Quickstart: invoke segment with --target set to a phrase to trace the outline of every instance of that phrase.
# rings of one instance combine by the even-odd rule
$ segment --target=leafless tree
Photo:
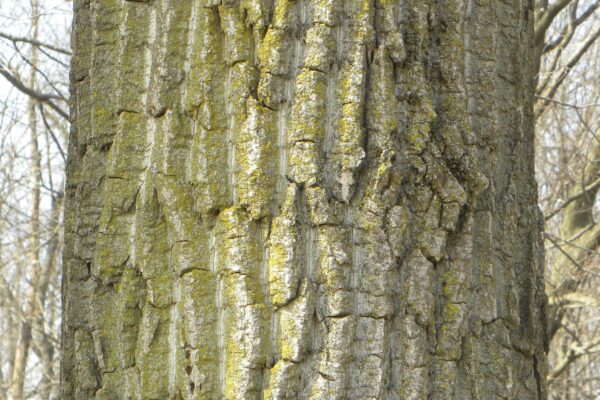
[[[600,227],[597,223],[598,211],[597,195],[600,188],[600,96],[598,82],[600,74],[598,37],[600,33],[599,1],[557,1],[548,7],[546,15],[552,16],[551,21],[543,17],[538,19],[538,26],[547,28],[545,35],[540,37],[540,67],[535,111],[537,119],[537,166],[541,205],[545,213],[547,250],[546,275],[549,300],[550,368],[548,379],[551,399],[596,399],[599,395],[600,327],[598,323],[600,316],[599,266]]]
[[[63,22],[68,16],[68,2],[32,0],[28,2],[3,2],[0,7],[0,74],[4,79],[0,84],[0,93],[6,93],[0,102],[0,322],[0,399],[48,399],[56,397],[58,350],[58,318],[60,314],[60,295],[59,291],[60,253],[62,245],[61,222],[63,192],[64,148],[67,137],[67,104],[66,99],[69,52],[61,46],[68,47],[68,25]]]

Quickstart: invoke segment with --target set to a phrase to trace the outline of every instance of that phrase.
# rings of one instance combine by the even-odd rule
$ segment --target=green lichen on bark
[[[72,124],[65,219],[63,350],[61,393],[62,399],[473,399],[480,398],[537,399],[545,396],[544,301],[538,229],[532,164],[531,55],[526,50],[531,41],[532,19],[521,3],[481,1],[363,0],[230,0],[125,2],[77,0],[71,92]]]

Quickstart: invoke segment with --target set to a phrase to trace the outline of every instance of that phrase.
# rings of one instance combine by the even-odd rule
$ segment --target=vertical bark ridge
[[[111,266],[122,253],[123,245],[118,250],[114,258],[109,258],[104,268],[95,263],[96,234],[102,219],[107,213],[103,212],[103,189],[107,180],[104,170],[106,165],[106,153],[116,132],[114,115],[117,107],[102,95],[102,79],[113,72],[119,52],[119,18],[114,17],[121,11],[118,2],[108,2],[100,5],[83,2],[77,5],[78,17],[85,27],[74,35],[74,46],[82,49],[82,63],[73,70],[73,120],[77,121],[70,144],[73,155],[69,167],[73,179],[71,186],[67,188],[71,199],[76,197],[87,210],[87,218],[78,219],[75,213],[64,217],[74,223],[66,230],[65,235],[78,243],[69,255],[69,261],[65,266],[65,276],[64,287],[73,289],[81,294],[80,299],[90,299],[97,296],[97,300],[83,305],[67,300],[65,304],[64,318],[68,323],[65,333],[67,346],[71,346],[78,351],[70,357],[66,356],[65,363],[77,372],[65,380],[63,391],[78,398],[93,397],[104,374],[110,372],[115,359],[116,347],[106,351],[103,335],[107,333],[108,327],[98,324],[95,313],[103,308],[99,304],[110,303],[114,296],[93,277],[100,271],[109,271]],[[82,160],[89,167],[78,171],[75,159]],[[113,81],[109,88],[115,93],[116,85]],[[119,223],[116,230],[122,230],[123,224]],[[120,207],[117,199],[115,206]]]
[[[156,13],[147,7],[138,7],[133,4],[123,3],[124,22],[120,28],[123,44],[121,55],[121,69],[118,113],[119,113],[122,140],[115,140],[111,149],[115,166],[115,177],[127,176],[130,185],[135,184],[135,192],[128,209],[132,215],[129,224],[128,241],[130,249],[125,270],[119,282],[120,300],[123,304],[121,332],[111,338],[120,344],[120,365],[113,371],[114,377],[120,378],[120,382],[102,381],[99,392],[112,397],[121,388],[126,396],[133,398],[142,392],[137,347],[143,328],[142,319],[147,290],[142,270],[145,246],[140,234],[145,230],[144,217],[149,186],[150,153],[154,145],[155,126],[147,115],[148,103],[147,92],[150,86],[153,47],[156,37]],[[106,252],[111,252],[112,242],[107,242]],[[136,23],[141,23],[151,29],[139,28]],[[137,174],[137,179],[133,179],[132,172]],[[139,56],[141,63],[135,61]],[[134,160],[126,161],[133,156]],[[110,196],[111,191],[105,193]]]
[[[311,214],[311,223],[315,225],[315,276],[317,287],[317,331],[321,332],[315,354],[313,367],[316,371],[311,378],[307,398],[314,399],[325,397],[342,398],[348,397],[347,386],[352,359],[351,352],[356,321],[352,313],[352,282],[353,268],[352,229],[348,223],[350,217],[348,207],[342,205],[339,199],[330,199],[336,189],[332,185],[341,155],[338,138],[334,134],[341,109],[339,88],[341,64],[346,55],[345,51],[353,40],[335,45],[333,34],[342,37],[351,29],[349,19],[345,17],[348,3],[332,1],[322,4],[311,2],[312,23],[307,32],[307,45],[304,63],[305,71],[316,79],[315,91],[318,101],[314,115],[314,122],[318,128],[309,139],[314,141],[317,163],[324,172],[318,171],[316,181],[307,182],[308,209]],[[331,225],[321,224],[329,221]],[[329,117],[331,126],[327,126]]]
[[[290,353],[300,345],[292,337],[280,335],[286,328],[281,326],[289,323],[291,310],[287,306],[295,300],[300,304],[300,287],[303,269],[303,250],[301,246],[301,223],[299,215],[299,189],[294,185],[289,184],[286,177],[288,165],[287,138],[292,97],[294,92],[294,81],[300,61],[301,32],[297,22],[301,2],[294,2],[287,0],[276,0],[273,5],[272,17],[263,39],[257,50],[258,65],[260,69],[260,77],[257,92],[259,102],[275,112],[275,136],[273,142],[276,146],[276,164],[272,166],[276,181],[266,190],[276,189],[270,209],[271,214],[275,216],[270,221],[270,228],[264,240],[266,255],[265,287],[267,303],[270,309],[269,352],[262,378],[261,397],[266,399],[291,396],[300,390],[299,367],[292,362]],[[297,338],[301,340],[307,336],[301,332]],[[303,361],[296,358],[296,362]]]
[[[400,239],[384,228],[389,224],[389,212],[399,193],[400,181],[394,171],[394,165],[399,149],[394,135],[398,127],[398,103],[395,97],[394,65],[403,61],[403,42],[399,35],[397,18],[398,6],[393,2],[374,2],[375,34],[372,43],[365,49],[370,65],[365,89],[366,95],[364,111],[365,128],[365,167],[366,173],[364,181],[357,188],[354,233],[358,256],[355,283],[355,313],[358,317],[355,338],[355,358],[351,370],[350,397],[360,399],[378,399],[387,397],[386,389],[388,383],[391,326],[391,319],[394,313],[394,285],[398,272],[393,242]]]
[[[481,327],[476,326],[482,340],[477,344],[474,339],[469,341],[469,352],[473,352],[475,367],[483,383],[478,386],[479,396],[502,395],[510,395],[513,376],[507,376],[506,361],[509,354],[506,341],[506,328],[503,322],[506,312],[503,306],[505,293],[503,273],[494,256],[488,258],[481,256],[476,261],[482,269],[482,290],[489,290],[496,294],[494,302],[481,307]],[[498,102],[490,103],[487,99],[470,96],[477,108],[489,111],[475,113],[476,126],[481,132],[480,157],[491,183],[491,190],[481,196],[478,200],[478,207],[480,211],[476,217],[481,223],[478,227],[482,239],[475,244],[482,246],[481,254],[495,251],[496,224],[498,220],[494,215],[496,211],[496,201],[497,179],[493,172],[497,167],[497,156],[499,149],[498,145],[501,139],[499,124]],[[496,4],[488,3],[479,8],[474,4],[474,18],[484,18],[488,14],[495,29],[484,35],[472,34],[473,40],[488,41],[495,45],[485,47],[474,44],[470,51],[482,53],[474,59],[483,66],[482,78],[474,79],[476,85],[496,86],[497,78],[496,66],[505,56],[496,54],[497,44],[502,34],[496,22],[500,16]],[[492,377],[497,374],[509,383],[505,385],[496,385]],[[471,73],[475,74],[477,64],[472,67]],[[499,342],[496,338],[502,338]]]
[[[208,8],[196,1],[197,17],[191,49],[189,74],[186,80],[187,90],[187,109],[194,122],[194,133],[191,154],[191,166],[197,207],[204,216],[230,205],[231,185],[227,184],[230,175],[229,166],[228,124],[225,99],[226,94],[227,70],[223,56],[223,36],[221,32],[219,15],[216,8]]]
[[[469,332],[463,342],[460,380],[469,383],[459,390],[459,395],[482,398],[493,396],[493,393],[505,394],[504,389],[496,392],[490,381],[490,358],[505,356],[497,351],[499,347],[496,343],[496,327],[502,325],[498,311],[499,298],[502,294],[493,256],[495,244],[493,226],[495,207],[495,181],[493,172],[496,166],[499,136],[497,102],[496,96],[486,96],[480,95],[487,90],[496,90],[496,51],[499,32],[495,3],[490,1],[484,2],[470,1],[467,6],[467,28],[465,45],[466,57],[466,73],[469,108],[469,122],[475,133],[477,146],[476,151],[478,162],[490,183],[489,188],[477,197],[474,204],[473,229],[474,240],[473,244],[474,252],[471,283],[473,290],[468,303],[468,309],[478,310],[469,317]],[[490,28],[482,29],[485,25]]]
[[[455,398],[459,365],[462,354],[462,341],[467,333],[465,317],[467,313],[468,285],[472,271],[472,211],[469,199],[477,195],[480,190],[488,184],[481,175],[472,150],[474,134],[468,123],[468,108],[465,78],[465,59],[466,3],[461,1],[437,2],[434,9],[432,55],[428,69],[433,91],[435,112],[437,116],[432,133],[433,139],[439,153],[434,157],[443,159],[438,168],[445,177],[444,188],[433,182],[433,187],[440,199],[442,216],[431,237],[444,251],[440,254],[431,254],[435,263],[437,285],[441,288],[436,297],[435,351],[430,372],[435,383],[429,396],[434,399]]]
[[[341,34],[343,38],[338,56],[339,69],[336,75],[335,83],[336,87],[334,101],[335,109],[333,130],[336,134],[332,136],[331,150],[329,156],[331,175],[328,183],[332,186],[333,196],[342,202],[349,203],[354,193],[358,170],[364,161],[365,153],[363,146],[365,135],[363,124],[366,101],[366,86],[369,69],[367,59],[374,46],[374,10],[375,6],[373,1],[366,0],[343,1],[343,7],[340,11],[341,15]]]
[[[314,0],[92,1],[77,0],[74,39],[71,154],[67,192],[62,394],[64,399],[115,398],[180,399],[383,399],[542,398],[545,384],[543,343],[533,337],[542,335],[543,295],[533,169],[529,58],[531,17],[527,1]]]
[[[147,289],[146,301],[142,308],[142,327],[135,358],[139,364],[141,393],[145,398],[162,398],[173,397],[182,391],[181,386],[185,360],[184,347],[182,343],[181,320],[178,303],[181,295],[180,274],[193,268],[186,258],[186,244],[198,236],[198,218],[192,207],[194,203],[186,165],[191,145],[191,129],[189,121],[183,113],[181,82],[184,78],[186,51],[191,10],[191,4],[170,10],[167,2],[157,2],[156,7],[156,34],[153,49],[148,106],[147,112],[154,117],[150,125],[154,132],[149,151],[143,202],[145,206],[140,207],[147,215],[143,230],[154,230],[154,235],[140,238],[144,261],[140,262],[140,267]]]
[[[396,92],[400,100],[401,124],[398,135],[402,152],[399,156],[403,189],[394,215],[399,232],[405,238],[400,254],[400,273],[398,279],[398,299],[394,324],[397,332],[393,340],[399,344],[392,355],[392,386],[389,398],[408,399],[424,398],[428,395],[427,379],[429,375],[430,352],[428,343],[431,339],[433,320],[434,302],[433,291],[425,288],[433,288],[433,263],[424,255],[423,246],[430,243],[421,238],[421,232],[427,232],[435,220],[431,217],[437,213],[435,203],[432,207],[432,191],[424,181],[424,176],[427,170],[426,163],[421,156],[431,140],[430,134],[435,116],[431,88],[425,76],[425,65],[427,57],[426,46],[429,34],[428,20],[432,11],[430,2],[410,2],[403,4],[404,22],[406,26],[405,38],[407,55],[406,62],[399,68]],[[401,232],[405,224],[407,232]],[[434,214],[427,218],[427,213]]]
[[[252,221],[248,212],[238,207],[232,207],[220,213],[217,220],[215,235],[218,258],[217,272],[222,282],[223,297],[224,329],[225,386],[223,390],[223,399],[242,398],[258,398],[260,391],[259,379],[262,367],[266,364],[266,358],[269,346],[267,308],[263,297],[260,273],[260,253],[257,232],[253,231]]]

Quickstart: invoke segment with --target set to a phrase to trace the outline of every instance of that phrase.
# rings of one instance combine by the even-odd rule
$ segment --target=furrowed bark
[[[540,216],[533,171],[533,30],[531,1],[451,1],[317,0],[150,2],[76,0],[71,108],[72,129],[67,176],[61,398],[228,399],[431,399],[546,398],[545,313]]]

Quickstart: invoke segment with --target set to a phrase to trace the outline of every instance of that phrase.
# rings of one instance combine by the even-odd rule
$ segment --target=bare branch
[[[548,43],[544,46],[543,53],[546,53],[552,51],[558,47],[565,47],[566,43],[564,43],[566,38],[570,36],[571,37],[576,28],[588,19],[600,5],[600,1],[596,1],[596,2],[586,9],[580,16],[575,18],[572,22],[565,27],[561,33],[558,38],[553,41]]]
[[[583,56],[600,35],[600,25],[589,35],[581,47],[572,57],[562,69],[562,70],[558,77],[554,79],[549,89],[542,94],[541,98],[553,98],[558,88],[571,71],[577,64]],[[536,119],[546,110],[548,104],[548,100],[543,100],[536,105]]]
[[[34,39],[22,37],[17,37],[0,31],[0,37],[7,39],[14,42],[22,42],[30,44],[39,47],[44,48],[61,53],[66,55],[71,56],[71,51],[55,46]]]
[[[546,32],[551,23],[561,10],[565,8],[572,0],[558,0],[552,4],[544,11],[535,27],[535,42],[536,46],[541,45],[544,41]]]
[[[0,74],[12,84],[16,88],[23,93],[38,101],[39,102],[48,104],[51,108],[55,110],[59,115],[69,121],[69,114],[65,111],[51,100],[61,100],[61,96],[51,94],[41,93],[27,86],[20,80],[16,77],[11,74],[1,63],[0,65]]]
[[[579,358],[584,355],[589,354],[599,350],[594,348],[600,345],[600,340],[595,340],[583,346],[574,343],[568,351],[566,355],[548,375],[548,385],[552,384],[568,367],[571,364]]]
[[[57,93],[56,98],[64,101],[68,101],[67,97],[62,93],[62,91],[57,88],[55,84],[47,75],[43,70],[39,68],[35,65],[23,54],[19,48],[15,44],[15,50],[16,52],[26,64],[36,71],[36,73],[42,76],[48,85],[53,89],[55,93]]]
[[[66,162],[66,155],[59,142],[58,139],[51,128],[46,118],[42,103],[38,103],[39,110],[42,117],[43,122],[46,129],[49,133],[51,137],[58,149],[62,159]]]
[[[585,187],[579,192],[573,195],[568,198],[557,208],[550,212],[545,215],[545,219],[546,221],[550,219],[560,212],[563,209],[573,202],[577,200],[588,193],[600,189],[600,178],[591,184]]]

